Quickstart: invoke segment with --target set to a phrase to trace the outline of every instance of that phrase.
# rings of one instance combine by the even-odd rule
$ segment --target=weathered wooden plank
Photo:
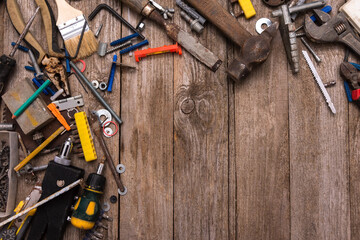
[[[249,77],[239,84],[235,85],[235,122],[236,180],[237,186],[236,190],[237,239],[289,239],[290,233],[289,170],[288,102],[287,61],[279,32],[272,41],[272,52],[266,62],[254,69]],[[271,9],[264,7],[262,1],[254,2],[258,17],[246,22],[243,18],[241,22],[252,34],[256,34],[255,29],[255,23],[260,16],[269,16]]]
[[[348,183],[349,167],[347,143],[348,135],[348,116],[347,103],[342,84],[339,84],[328,90],[337,110],[337,114],[333,115],[329,109],[302,55],[300,56],[300,73],[296,76],[292,76],[289,72],[289,94],[290,100],[289,104],[290,146],[290,161],[291,177],[290,181],[291,191],[291,239],[350,239],[350,213]],[[324,82],[334,79],[340,80],[338,68],[343,59],[344,51],[340,45],[318,44],[312,44],[324,62],[315,65]],[[333,7],[334,13],[345,1],[332,1],[327,3]],[[333,67],[329,68],[330,63]]]
[[[229,233],[228,190],[228,84],[224,68],[227,64],[226,40],[214,26],[208,24],[205,30],[199,37],[202,44],[213,51],[224,62],[215,74],[210,71],[185,51],[183,58],[176,58],[174,73],[175,88],[174,99],[174,119],[175,123],[174,144],[174,239],[228,239]],[[188,24],[179,18],[175,19],[184,28],[190,31]],[[225,1],[220,2],[225,6]]]
[[[119,197],[115,181],[106,159],[105,162],[104,176],[106,176],[107,180],[102,202],[106,202],[110,204],[111,208],[107,215],[114,219],[110,222],[105,220],[101,221],[108,226],[108,230],[99,228],[98,231],[104,234],[104,239],[118,239],[119,208],[118,204],[111,204],[109,199],[112,194]],[[104,25],[102,31],[99,37],[99,41],[108,43],[117,38],[121,28],[121,23],[106,11],[101,11],[95,19],[89,23],[94,33],[102,22]],[[112,54],[105,57],[99,57],[96,53],[94,55],[86,59],[87,67],[85,74],[90,81],[95,80],[102,81],[107,83],[112,59]],[[84,95],[85,108],[88,116],[90,116],[92,110],[96,110],[103,109],[102,105],[91,94],[87,94],[74,76],[71,76],[70,82],[73,96],[80,94]],[[120,116],[120,110],[121,88],[119,87],[120,77],[119,71],[117,71],[115,77],[112,93],[104,92],[103,97]],[[110,0],[102,1],[98,1],[86,2],[82,1],[70,3],[76,8],[79,9],[87,16],[95,9],[98,4],[103,3],[107,4],[116,9],[120,9],[120,2]],[[75,162],[84,168],[87,174],[95,172],[98,164],[105,156],[95,136],[94,137],[95,145],[98,155],[98,161],[87,164],[82,158]],[[119,156],[120,152],[119,145],[120,137],[119,133],[110,138],[105,138],[108,148],[112,155],[115,166],[119,163]],[[84,232],[76,229],[72,227],[67,227],[67,234],[63,239],[83,239]]]
[[[359,107],[354,104],[350,104],[349,109],[349,134],[348,138],[349,142],[349,152],[350,166],[349,170],[350,178],[350,190],[350,207],[351,235],[351,239],[353,240],[357,239],[360,234],[360,191],[359,193],[360,185],[359,187],[360,179],[360,169],[359,158],[360,154],[359,147],[360,125],[359,121],[360,115]],[[339,84],[342,84],[342,81],[339,81]]]
[[[121,162],[127,167],[124,176],[124,181],[128,189],[128,194],[120,199],[120,239],[172,239],[173,235],[173,74],[174,58],[180,58],[171,54],[156,55],[142,59],[140,63],[136,63],[133,56],[126,55],[122,56],[122,62],[138,66],[137,70],[129,72],[124,70],[122,74],[121,83],[122,94],[121,111],[124,122],[122,127],[121,146]],[[143,33],[151,44],[147,47],[157,47],[172,44],[172,42],[161,28],[150,21],[146,21],[146,27]],[[135,26],[141,17],[124,6],[122,12],[123,17]],[[122,37],[133,33],[123,26]],[[161,1],[162,6],[172,6],[172,1]]]

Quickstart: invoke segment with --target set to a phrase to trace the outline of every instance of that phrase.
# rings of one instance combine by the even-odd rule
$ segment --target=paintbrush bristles
[[[82,59],[87,57],[91,55],[97,51],[98,47],[98,42],[94,34],[91,30],[89,30],[85,32],[84,33],[80,49],[76,59]],[[64,42],[66,49],[71,57],[75,56],[80,39],[81,34],[77,36],[69,39],[64,41]]]

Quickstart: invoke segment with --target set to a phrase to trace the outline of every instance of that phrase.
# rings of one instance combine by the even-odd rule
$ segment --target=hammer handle
[[[251,34],[243,27],[239,23],[236,19],[232,16],[215,0],[186,0],[193,7],[209,21],[216,26],[231,40],[239,46],[242,47],[244,43],[247,39],[251,37]]]
[[[140,14],[144,6],[148,4],[149,1],[145,0],[119,0],[123,3],[127,5],[132,9],[138,13]]]

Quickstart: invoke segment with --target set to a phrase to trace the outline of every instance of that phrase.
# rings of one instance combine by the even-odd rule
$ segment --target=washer
[[[124,173],[126,169],[124,165],[122,164],[118,164],[116,167],[116,171],[120,174]]]
[[[99,82],[96,80],[94,80],[91,82],[93,87],[96,89],[100,88],[99,87]]]
[[[255,28],[257,33],[260,34],[268,27],[272,25],[272,23],[270,19],[266,18],[260,18],[256,23],[256,28]],[[266,28],[262,28],[262,25],[266,25],[267,26]]]
[[[100,126],[104,127],[105,122],[112,121],[112,116],[108,110],[104,109],[99,109],[101,110],[95,111],[95,115],[99,118],[102,123],[102,125]],[[102,118],[104,115],[105,119],[106,120],[101,120],[101,116]],[[105,126],[106,127],[110,125],[110,123],[107,123]]]
[[[110,209],[110,204],[108,202],[104,202],[103,205],[102,210],[106,212],[108,212]]]
[[[126,195],[127,191],[127,189],[124,185],[124,192],[120,192],[122,191],[119,189],[118,190],[119,195],[123,196]]]
[[[107,84],[104,82],[100,82],[99,85],[99,89],[103,91],[105,91],[107,88]]]
[[[104,136],[108,138],[112,137],[113,135],[113,131],[110,127],[106,127],[104,130]]]

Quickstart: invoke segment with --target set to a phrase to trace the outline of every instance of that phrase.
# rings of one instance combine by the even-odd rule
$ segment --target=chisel
[[[177,25],[168,20],[165,20],[161,15],[155,8],[148,0],[120,0],[120,2],[126,4],[135,11],[148,18],[154,21],[165,29],[166,33],[171,39],[175,41],[180,45],[192,55],[201,62],[215,72],[220,66],[222,62],[217,56],[208,49],[203,46],[199,41],[183,30]]]
[[[9,56],[5,55],[5,54],[0,57],[0,94],[4,88],[6,82],[10,73],[15,66],[16,65],[16,61],[13,57],[19,45],[29,30],[31,25],[40,9],[40,7],[38,7],[35,11],[35,12],[30,19],[19,37]]]

